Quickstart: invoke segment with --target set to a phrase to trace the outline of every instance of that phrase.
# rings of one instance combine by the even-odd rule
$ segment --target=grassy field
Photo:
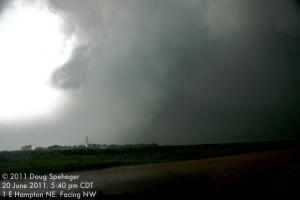
[[[107,149],[87,148],[75,149],[53,150],[8,151],[0,152],[0,173],[21,172],[29,173],[30,172],[38,174],[74,171],[92,169],[98,169],[111,167],[115,166],[164,162],[188,160],[238,154],[250,152],[262,151],[295,146],[299,146],[299,141],[284,141],[282,142],[263,142],[241,143],[217,144],[200,145],[178,146],[139,145],[122,145]]]

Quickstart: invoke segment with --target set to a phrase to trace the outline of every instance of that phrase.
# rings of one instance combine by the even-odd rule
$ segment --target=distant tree
[[[44,150],[46,150],[46,148],[44,147],[35,147],[35,150],[39,151]]]
[[[59,150],[63,149],[63,147],[59,145],[53,145],[46,148],[49,150]]]
[[[82,149],[86,148],[86,146],[84,145],[78,145],[77,148]]]
[[[32,150],[32,145],[24,145],[26,146],[22,146],[21,149],[21,150],[25,151],[26,150]]]

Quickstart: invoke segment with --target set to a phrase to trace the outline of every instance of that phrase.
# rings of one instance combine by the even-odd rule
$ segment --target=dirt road
[[[288,173],[294,166],[300,166],[300,148],[290,148],[292,149],[277,150],[265,152],[244,154],[240,155],[206,159],[167,163],[132,166],[90,171],[80,172],[80,176],[88,180],[95,181],[95,188],[102,191],[105,194],[143,194],[148,195],[163,194],[168,195],[201,193],[206,194],[213,192],[228,193],[236,193],[253,192],[269,192],[266,190],[274,189],[277,183],[280,184],[282,174]]]

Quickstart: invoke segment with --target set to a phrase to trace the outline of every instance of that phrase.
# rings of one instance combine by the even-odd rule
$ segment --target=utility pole
[[[89,144],[88,140],[88,136],[86,136],[86,146],[85,144],[86,148],[88,148]]]

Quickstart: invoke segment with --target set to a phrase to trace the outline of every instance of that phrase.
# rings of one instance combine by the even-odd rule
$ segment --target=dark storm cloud
[[[226,1],[222,3],[218,1],[211,1],[207,9],[206,18],[208,33],[206,43],[200,43],[201,37],[189,37],[196,46],[189,46],[185,49],[179,46],[181,51],[185,52],[184,61],[175,66],[183,70],[176,74],[181,80],[176,85],[177,91],[168,104],[165,105],[156,121],[157,126],[149,125],[150,132],[159,133],[155,138],[165,135],[164,142],[168,143],[170,138],[178,142],[190,143],[238,140],[251,140],[288,138],[297,137],[299,114],[299,46],[299,12],[291,2],[276,1],[274,4],[257,1]],[[191,76],[186,76],[185,72],[197,68]],[[190,27],[186,32],[192,32],[194,28]],[[201,49],[207,51],[208,55],[200,51]],[[178,35],[178,40],[182,39]],[[195,52],[199,53],[196,57]]]
[[[97,99],[112,93],[117,99],[115,103],[127,106],[130,111],[135,113],[130,120],[133,126],[122,128],[117,135],[123,141],[156,141],[166,143],[191,143],[223,141],[271,139],[296,137],[298,119],[299,59],[299,12],[293,1],[238,1],[234,0],[218,1],[170,1],[165,1],[103,1],[93,4],[93,10],[86,16],[82,15],[81,26],[90,33],[89,38],[94,48],[91,52],[92,72],[89,89]],[[112,117],[118,127],[124,119],[115,120],[123,110],[119,110]],[[108,113],[95,114],[96,119],[101,119]],[[127,130],[136,133],[132,135],[126,134]],[[104,106],[95,102],[94,107]],[[77,11],[68,5],[69,10]],[[93,11],[98,18],[92,16]]]
[[[300,15],[299,8],[294,0],[189,0],[185,1],[179,0],[149,1],[131,0],[120,1],[114,0],[90,1],[49,1],[54,11],[62,15],[68,24],[64,31],[68,34],[77,34],[81,48],[75,51],[70,62],[54,73],[52,81],[53,85],[69,94],[74,101],[70,110],[62,117],[54,122],[31,126],[26,129],[38,140],[47,137],[45,144],[62,143],[80,143],[87,134],[96,143],[124,143],[153,142],[173,144],[180,144],[297,138],[299,117]]]
[[[69,62],[65,64],[63,68],[59,68],[53,73],[51,82],[54,86],[58,88],[69,89],[78,89],[82,83],[86,78],[88,69],[88,63],[89,63],[88,59],[85,54],[87,50],[86,48],[82,47],[77,47],[72,54],[71,58]]]

